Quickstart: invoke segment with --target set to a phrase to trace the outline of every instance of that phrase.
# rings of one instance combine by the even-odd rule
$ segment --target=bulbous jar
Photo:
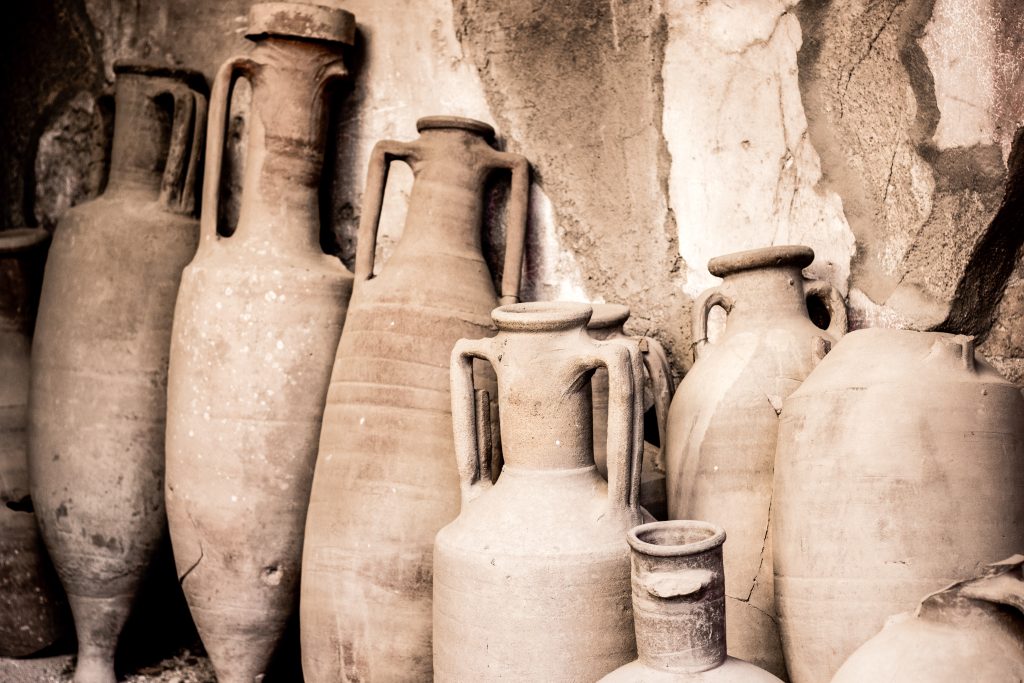
[[[664,471],[660,448],[664,442],[668,412],[674,388],[668,357],[660,343],[652,337],[638,337],[643,356],[645,381],[644,388],[644,407],[645,413],[653,408],[657,425],[658,446],[645,439],[641,475],[640,504],[654,519],[666,519],[667,506]],[[602,476],[607,477],[607,456],[605,449],[608,401],[607,390],[607,374],[603,368],[598,368],[591,380],[593,411],[595,464]],[[593,314],[587,328],[591,337],[601,340],[628,338],[623,328],[630,315],[630,308],[619,304],[593,304]]]
[[[826,281],[806,281],[801,271],[815,259],[812,249],[802,246],[780,246],[736,253],[712,259],[707,266],[712,274],[723,278],[723,284],[704,292],[693,305],[694,364],[680,384],[670,409],[665,450],[669,519],[708,519],[723,527],[731,539],[724,552],[729,653],[785,678],[786,673],[776,617],[772,573],[772,540],[769,533],[773,496],[772,482],[779,417],[784,398],[795,390],[836,340],[846,331],[846,311],[841,297]],[[716,344],[707,343],[709,312],[718,305],[728,312],[724,332]],[[832,316],[827,332],[810,321],[807,299],[820,298]]]
[[[221,67],[213,86],[200,247],[184,274],[176,308],[168,396],[167,461],[167,510],[177,572],[192,615],[220,682],[250,682],[262,676],[296,606],[304,523],[331,363],[343,323],[353,278],[340,260],[321,251],[318,194],[327,124],[326,87],[348,76],[341,49],[354,40],[355,17],[342,10],[292,3],[264,3],[251,7],[247,37],[256,44],[249,54],[230,59]],[[252,83],[250,126],[238,224],[231,237],[221,236],[217,226],[217,206],[228,105],[235,80],[243,75]]]
[[[499,331],[495,338],[459,341],[452,354],[451,382],[452,416],[462,504],[458,517],[438,533],[434,549],[433,615],[434,677],[440,681],[593,681],[636,656],[629,596],[629,561],[625,533],[639,522],[639,471],[642,446],[643,365],[637,343],[629,339],[600,342],[589,337],[585,328],[592,309],[586,304],[534,303],[499,307],[492,314]],[[488,392],[473,390],[473,359],[488,361],[496,370],[499,412],[505,462],[497,481],[492,486],[489,466]],[[590,377],[599,366],[608,371],[608,482],[594,467]]]
[[[856,331],[844,337],[784,405],[778,443],[773,523],[776,594],[786,658],[793,681],[812,683],[829,680],[848,656],[883,626],[887,616],[913,608],[919,596],[975,572],[980,558],[1005,557],[1024,547],[1024,396],[974,353],[972,338],[957,335],[874,328]]]
[[[113,660],[117,642],[140,582],[166,533],[163,488],[167,366],[175,297],[183,268],[195,251],[198,236],[194,192],[205,120],[205,79],[197,72],[123,61],[115,66],[115,123],[109,182],[100,197],[69,209],[56,228],[46,266],[33,343],[29,433],[31,493],[42,536],[69,598],[78,636],[76,682],[114,682]]]
[[[0,376],[3,380],[0,384],[0,657],[23,657],[33,654],[55,643],[69,627],[66,600],[39,534],[29,491],[27,433],[27,408],[29,387],[31,334],[34,321],[42,270],[49,234],[42,227],[0,230]]]
[[[512,177],[501,301],[517,302],[528,201],[529,170],[525,158],[492,148],[493,129],[485,123],[456,117],[427,117],[416,122],[421,138],[409,143],[382,141],[375,148],[370,165],[359,236],[355,284],[348,316],[337,351],[323,421],[305,536],[300,617],[304,676],[312,683],[346,680],[427,680],[431,674],[431,560],[434,535],[458,513],[459,488],[452,443],[448,365],[452,347],[459,338],[493,335],[489,313],[499,302],[481,247],[487,178],[500,169],[511,170]],[[376,233],[389,163],[401,158],[413,169],[414,179],[404,231],[390,259],[373,275]]]
[[[1001,683],[1024,680],[1024,556],[1017,555],[986,568],[979,576],[959,582],[926,597],[913,612],[900,614],[890,618],[881,632],[855,651],[835,675],[831,683],[861,683],[865,681],[899,681],[903,683]]]
[[[779,683],[780,679],[750,663],[728,656],[726,649],[726,612],[722,548],[727,534],[720,527],[704,522],[684,520],[647,523],[629,531],[627,539],[631,548],[631,572],[632,600],[638,655],[638,659],[614,671],[600,680],[606,683]]]

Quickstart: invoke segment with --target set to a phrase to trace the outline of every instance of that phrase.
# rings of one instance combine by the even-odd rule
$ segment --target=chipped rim
[[[306,40],[332,42],[352,45],[355,41],[356,21],[354,15],[346,10],[319,5],[288,2],[255,3],[250,9],[246,37],[255,40],[271,35]]]
[[[621,304],[609,303],[595,303],[591,305],[593,309],[593,314],[587,326],[588,330],[597,330],[620,327],[625,324],[629,317],[631,312],[629,307]]]
[[[681,557],[701,554],[723,545],[726,539],[726,533],[723,528],[713,523],[694,520],[670,520],[653,522],[633,527],[627,534],[627,540],[632,549],[644,555],[663,557]],[[698,540],[680,543],[653,542],[644,538],[662,534],[670,537],[674,534],[676,538],[683,537],[687,534],[693,535],[693,532],[703,532],[706,536]]]

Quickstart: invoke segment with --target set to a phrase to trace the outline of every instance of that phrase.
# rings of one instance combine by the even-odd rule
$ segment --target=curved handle
[[[640,471],[643,446],[642,418],[643,412],[643,386],[640,380],[643,376],[643,367],[638,344],[632,339],[619,339],[593,343],[597,346],[597,354],[590,360],[591,367],[604,366],[608,373],[607,460],[609,506],[613,509],[639,510]]]
[[[666,353],[662,345],[655,339],[648,337],[644,337],[639,340],[644,366],[651,385],[654,402],[654,407],[659,437],[660,448],[654,462],[655,470],[665,474],[664,455],[664,447],[668,422],[668,414],[674,389],[674,384],[671,373],[671,367]]]
[[[182,84],[168,91],[174,98],[174,113],[167,159],[161,183],[160,201],[171,211],[184,214],[192,214],[196,206],[195,195],[197,171],[206,125],[206,98],[186,85]]]
[[[251,77],[256,67],[255,63],[246,56],[235,56],[226,61],[220,68],[215,78],[210,97],[207,130],[206,158],[205,165],[200,225],[201,245],[217,240],[218,209],[225,136],[228,120],[230,99],[236,79],[241,76]]]
[[[408,163],[415,153],[415,144],[390,140],[381,140],[374,146],[369,164],[358,233],[355,267],[355,281],[371,279],[373,273],[377,236],[384,195],[391,162],[395,160],[402,160]]]
[[[695,361],[708,343],[707,334],[707,326],[710,310],[716,306],[721,306],[728,315],[734,304],[733,299],[722,292],[719,287],[713,287],[703,292],[694,303],[692,310],[692,326],[693,350]]]
[[[528,218],[530,185],[530,165],[526,158],[517,154],[495,151],[493,168],[510,170],[512,178],[508,206],[508,218],[500,300],[501,305],[518,303]]]
[[[848,318],[844,298],[829,282],[821,280],[810,280],[805,283],[805,296],[819,299],[829,312],[830,318],[829,327],[825,330],[836,341],[848,332]]]
[[[489,397],[487,391],[474,392],[473,375],[473,358],[491,362],[492,338],[474,340],[462,339],[456,343],[451,356],[450,384],[452,403],[452,421],[455,451],[463,506],[469,503],[491,486],[490,465],[491,442]]]

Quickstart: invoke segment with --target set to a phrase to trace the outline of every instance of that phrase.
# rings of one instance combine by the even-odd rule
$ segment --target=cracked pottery
[[[27,447],[27,409],[30,369],[30,346],[41,272],[49,235],[43,228],[21,228],[0,231],[0,377],[5,378],[0,384],[0,657],[22,657],[31,655],[53,644],[70,626],[65,598],[38,531],[29,490]]]
[[[639,336],[638,341],[642,352],[645,372],[644,399],[644,412],[653,408],[655,413],[659,443],[663,443],[669,407],[674,387],[668,358],[662,346],[655,338]],[[641,476],[640,505],[655,519],[664,519],[667,515],[665,481],[659,447],[645,440]],[[602,476],[607,477],[607,456],[605,450],[608,399],[607,392],[607,372],[599,367],[591,380],[593,411],[595,464]],[[628,338],[622,328],[630,315],[630,308],[617,304],[592,304],[593,315],[587,327],[590,336],[599,340]]]
[[[889,615],[913,608],[921,595],[973,574],[983,559],[1008,556],[1024,547],[1024,396],[974,353],[972,337],[872,327],[847,334],[785,403],[780,424],[773,509],[774,565],[777,605],[789,671],[794,683],[827,682],[849,655],[880,629]]]
[[[177,572],[194,620],[220,682],[250,682],[262,676],[296,606],[303,529],[324,400],[353,278],[338,259],[321,252],[318,192],[327,122],[327,86],[348,76],[341,49],[354,40],[355,22],[350,12],[311,5],[271,2],[251,7],[247,37],[255,43],[250,53],[229,59],[220,69],[213,86],[200,246],[183,277],[175,314],[168,400],[167,461],[167,508]],[[228,106],[237,77],[247,77],[252,87],[249,140],[237,228],[229,238],[218,233],[217,207]]]
[[[868,681],[880,683],[1005,683],[1024,680],[1024,556],[1017,555],[990,566],[973,578],[955,583],[923,599],[914,611],[891,617],[880,632],[851,655],[833,678],[831,683],[861,683]]]
[[[632,600],[638,655],[638,659],[610,673],[600,680],[607,683],[779,683],[780,679],[751,664],[727,655],[724,575],[722,547],[727,535],[720,527],[705,522],[678,520],[645,524],[630,530],[627,537],[631,550],[631,572]]]
[[[489,313],[499,302],[481,247],[487,179],[497,170],[511,169],[512,178],[501,302],[517,302],[527,213],[529,169],[525,158],[492,148],[493,129],[485,123],[456,117],[429,117],[418,120],[419,139],[411,142],[382,141],[375,146],[369,169],[359,235],[355,283],[349,313],[338,349],[325,408],[305,537],[300,618],[304,676],[312,682],[347,680],[426,680],[431,676],[431,555],[435,533],[458,514],[459,488],[452,441],[449,366],[451,350],[458,338],[493,335]],[[392,255],[374,275],[376,236],[389,164],[403,159],[415,174],[404,231]],[[493,376],[483,381],[493,388]]]
[[[459,341],[451,355],[452,418],[462,501],[460,515],[437,534],[434,550],[434,675],[438,681],[592,681],[636,657],[629,592],[629,552],[625,533],[640,521],[639,495],[644,373],[638,342],[630,339],[595,341],[585,332],[592,308],[586,304],[534,303],[500,307],[492,313],[499,332],[494,338]],[[474,392],[474,358],[487,362],[496,370],[504,465],[495,483],[491,483],[488,454],[490,438],[487,391]],[[597,472],[594,460],[590,378],[600,366],[608,372],[608,482]]]
[[[115,649],[139,585],[165,534],[163,483],[167,368],[174,300],[183,268],[194,252],[199,230],[194,214],[194,189],[205,118],[205,80],[197,72],[122,61],[116,65],[115,122],[110,173],[106,190],[98,198],[68,210],[56,228],[45,271],[32,349],[29,434],[31,494],[41,532],[70,602],[78,638],[78,661],[74,680],[80,683],[113,683]]]
[[[694,364],[677,390],[671,406],[665,450],[669,519],[707,519],[721,525],[731,538],[724,552],[729,653],[784,678],[786,671],[775,613],[769,526],[773,499],[772,482],[779,414],[784,398],[794,391],[846,329],[846,313],[840,295],[825,281],[806,281],[801,272],[815,259],[812,249],[802,246],[780,246],[741,252],[712,259],[707,266],[712,274],[723,278],[722,284],[704,292],[693,305]],[[828,331],[817,328],[808,316],[807,298],[820,298],[832,316]],[[708,343],[708,314],[717,305],[727,311],[725,329],[718,343]]]

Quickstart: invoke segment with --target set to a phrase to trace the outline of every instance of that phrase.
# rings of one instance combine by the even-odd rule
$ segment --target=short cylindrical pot
[[[844,660],[882,627],[888,616],[913,608],[920,596],[973,573],[982,558],[1005,557],[1024,547],[1024,396],[974,353],[972,338],[957,335],[874,328],[856,331],[844,337],[784,405],[779,436],[773,512],[774,562],[777,602],[787,663],[795,683],[828,681]]]
[[[862,683],[866,681],[898,681],[902,683],[1004,683],[1024,680],[1024,556],[1017,555],[987,568],[978,577],[954,584],[925,598],[914,611],[890,617],[881,632],[855,651],[832,679],[832,683]]]
[[[638,659],[614,671],[600,680],[610,683],[779,683],[779,678],[751,664],[727,655],[725,594],[722,549],[727,534],[718,526],[700,521],[677,520],[645,524],[630,530],[627,539],[632,550],[631,561],[632,596]]]
[[[256,43],[249,55],[232,58],[221,67],[213,86],[200,247],[183,276],[176,307],[168,393],[167,450],[167,512],[178,575],[192,615],[220,682],[249,683],[262,677],[296,607],[303,532],[323,407],[333,359],[351,290],[352,276],[338,259],[321,251],[318,199],[327,123],[327,86],[348,76],[341,49],[354,40],[355,18],[346,11],[296,3],[264,3],[251,7],[247,37]],[[222,236],[216,222],[225,132],[232,88],[238,77],[247,77],[253,89],[239,222],[231,236]]]
[[[629,561],[625,533],[640,521],[638,499],[642,428],[643,365],[637,343],[632,340],[594,341],[585,331],[592,309],[586,304],[535,303],[501,307],[492,312],[499,331],[496,338],[458,341],[452,354],[451,384],[453,429],[463,503],[458,517],[438,533],[434,551],[434,675],[438,681],[592,681],[636,657],[629,597]],[[498,480],[492,486],[488,454],[490,439],[486,392],[473,390],[473,359],[488,361],[497,373],[499,410],[505,462]],[[608,370],[608,481],[594,467],[590,377],[598,366]]]
[[[674,388],[668,357],[660,343],[656,339],[641,336],[638,340],[643,357],[645,375],[644,404],[645,413],[653,407],[658,430],[658,447],[645,439],[641,477],[640,505],[656,519],[664,519],[667,515],[667,508],[664,471],[660,447],[664,444],[665,432],[670,402]],[[607,456],[605,449],[608,404],[606,371],[599,367],[591,380],[592,389],[595,463],[602,476],[607,477]],[[587,327],[588,332],[593,338],[601,340],[628,338],[623,328],[630,315],[630,308],[617,304],[593,304],[594,313]]]
[[[665,448],[669,519],[710,519],[724,528],[731,538],[724,551],[730,653],[780,676],[786,673],[776,617],[772,571],[772,540],[769,533],[773,496],[772,482],[779,417],[783,401],[802,382],[846,328],[846,312],[841,296],[825,281],[806,281],[801,271],[815,259],[812,249],[801,246],[780,246],[736,253],[712,259],[707,266],[712,274],[723,278],[722,284],[703,293],[693,305],[694,364],[680,384],[670,410]],[[716,305],[727,311],[725,329],[717,343],[708,343],[708,315]],[[829,330],[822,330],[810,320],[807,303],[809,298],[820,299],[831,315]]]
[[[116,645],[141,580],[166,532],[163,489],[167,367],[175,297],[182,270],[194,253],[198,237],[194,193],[205,119],[205,79],[195,72],[123,61],[115,66],[115,122],[110,174],[105,192],[96,199],[69,209],[57,226],[49,252],[33,342],[29,432],[31,493],[42,535],[68,595],[78,636],[76,682],[114,682],[113,660]]]
[[[487,179],[496,173],[512,171],[501,301],[517,302],[527,213],[529,173],[526,158],[494,149],[494,130],[483,122],[458,117],[436,116],[418,120],[419,139],[409,142],[382,141],[375,147],[367,179],[351,305],[337,352],[325,407],[304,543],[300,625],[304,676],[311,683],[333,683],[339,680],[427,680],[431,674],[431,560],[434,535],[458,513],[459,489],[450,419],[449,358],[456,340],[493,334],[489,313],[500,303],[482,248]],[[376,234],[388,169],[395,159],[408,162],[414,178],[403,235],[388,260],[374,273]],[[493,376],[480,377],[481,386],[493,386]]]
[[[39,282],[49,234],[42,228],[22,228],[0,231],[0,378],[0,478],[0,656],[19,657],[33,654],[54,643],[68,627],[66,601],[39,534],[29,491],[27,451],[27,408],[29,385],[31,336],[39,290]]]

